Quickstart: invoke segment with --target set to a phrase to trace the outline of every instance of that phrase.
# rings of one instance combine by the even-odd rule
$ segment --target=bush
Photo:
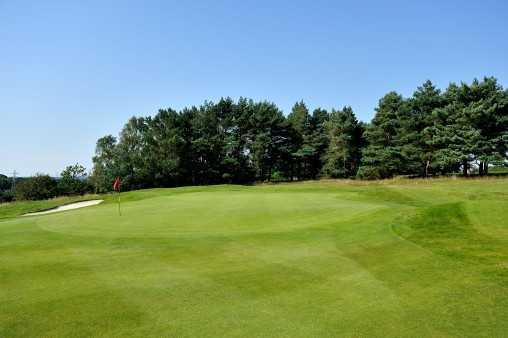
[[[274,182],[280,182],[285,181],[287,180],[283,173],[280,171],[273,171],[271,175],[271,181]]]
[[[357,177],[361,179],[372,180],[380,179],[384,178],[380,171],[377,167],[369,166],[361,166],[357,174]]]
[[[48,175],[38,174],[34,176],[23,180],[18,183],[16,187],[16,199],[21,200],[39,200],[51,198],[56,197],[57,193],[57,181],[53,178]]]
[[[5,190],[7,191],[0,191],[0,203],[10,202],[14,200],[14,196],[12,192],[9,190]]]
[[[12,180],[7,177],[7,176],[0,174],[0,192],[3,191],[9,190],[11,188]]]

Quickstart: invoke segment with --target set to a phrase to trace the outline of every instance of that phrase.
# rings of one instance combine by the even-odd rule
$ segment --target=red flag
[[[120,191],[121,181],[120,177],[116,177],[116,178],[113,184],[113,189],[116,191]]]

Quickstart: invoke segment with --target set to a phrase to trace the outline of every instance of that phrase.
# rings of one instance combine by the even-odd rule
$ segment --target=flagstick
[[[121,180],[119,176],[117,176],[113,184],[113,190],[116,191],[117,191],[118,195],[117,194],[118,210],[119,216],[121,216],[121,201],[120,197],[121,189]]]
[[[119,216],[121,216],[121,212],[120,203],[121,203],[120,198],[120,190],[118,190],[118,208]]]

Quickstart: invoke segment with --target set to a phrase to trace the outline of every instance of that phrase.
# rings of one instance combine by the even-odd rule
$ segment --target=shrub
[[[18,183],[16,187],[16,199],[21,200],[38,200],[52,198],[57,195],[57,181],[53,178],[48,175],[38,174],[34,176],[23,180]]]
[[[14,196],[12,192],[9,190],[5,190],[7,191],[0,191],[0,203],[10,202],[14,200]]]
[[[369,166],[361,166],[357,174],[357,177],[361,179],[371,180],[382,179],[380,178],[385,178],[377,167]]]
[[[280,171],[273,171],[271,175],[271,181],[276,182],[280,182],[285,181],[287,180],[283,173]]]
[[[11,188],[12,180],[7,177],[7,176],[0,174],[0,192],[3,191],[8,190]]]

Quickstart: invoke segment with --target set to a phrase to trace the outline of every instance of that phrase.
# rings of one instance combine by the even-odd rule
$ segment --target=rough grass
[[[0,203],[0,219],[10,218],[22,215],[26,213],[48,210],[56,207],[76,202],[90,200],[98,198],[98,195],[89,194],[80,196],[57,197],[52,199],[36,201],[21,201],[6,203]]]
[[[123,215],[118,217],[114,198],[106,197],[106,202],[97,206],[42,216],[4,219],[0,224],[0,337],[71,336],[75,337],[108,336],[243,337],[247,336],[306,337],[360,336],[401,337],[502,337],[508,330],[508,179],[463,180],[441,179],[437,180],[395,180],[368,183],[360,182],[328,181],[256,186],[220,186],[146,190],[122,194]]]

